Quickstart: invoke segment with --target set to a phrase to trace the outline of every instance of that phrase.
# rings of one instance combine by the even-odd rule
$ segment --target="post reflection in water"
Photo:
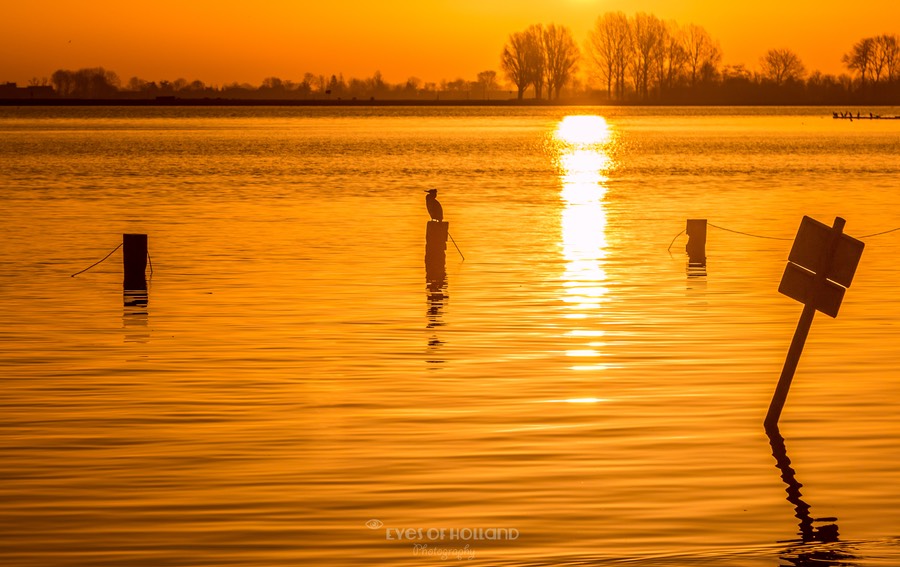
[[[428,356],[427,362],[432,365],[439,365],[445,361],[439,359],[439,351],[444,343],[438,336],[437,330],[445,325],[442,315],[444,306],[448,298],[447,289],[446,258],[446,237],[435,237],[435,232],[428,231],[426,241],[425,267],[426,271],[426,284],[428,307],[426,329],[430,331],[427,350]],[[431,221],[428,226],[432,229],[435,221]]]
[[[149,295],[146,279],[142,281],[126,281],[123,287],[123,319],[124,341],[128,343],[148,343],[150,336],[148,325],[148,312]]]
[[[566,317],[572,321],[585,321],[569,332],[570,336],[585,337],[587,341],[583,348],[571,349],[566,355],[587,360],[601,356],[603,331],[587,323],[598,311],[607,300],[606,273],[603,266],[606,255],[606,212],[604,206],[607,179],[606,174],[613,166],[607,150],[612,141],[611,131],[605,119],[599,116],[566,116],[559,124],[553,137],[561,185],[561,196],[564,206],[561,216],[561,248],[566,267],[562,276],[565,293],[563,298],[568,310]],[[602,368],[602,363],[573,365],[575,370],[588,370]]]
[[[787,540],[779,542],[792,544],[782,552],[781,557],[787,564],[802,567],[828,567],[851,566],[855,558],[844,551],[840,542],[836,517],[813,518],[810,513],[810,505],[803,500],[800,489],[803,485],[797,480],[786,451],[785,441],[776,427],[767,430],[772,452],[776,460],[776,465],[786,486],[787,500],[795,507],[795,515],[799,521],[799,539]]]
[[[686,270],[688,278],[697,278],[706,276],[706,252],[705,248],[707,228],[707,219],[687,219],[685,234],[689,237],[685,249],[688,259]]]
[[[707,275],[707,267],[705,262],[699,263],[692,262],[688,261],[686,268],[686,273],[689,280],[694,279],[705,278]]]

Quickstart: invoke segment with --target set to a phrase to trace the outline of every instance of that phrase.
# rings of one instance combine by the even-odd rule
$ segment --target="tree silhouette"
[[[546,79],[546,53],[543,45],[544,35],[543,25],[539,24],[529,26],[525,32],[527,39],[526,64],[531,84],[534,88],[535,95],[535,99],[541,99]]]
[[[63,97],[100,99],[111,98],[117,94],[120,86],[120,80],[115,72],[106,70],[101,67],[96,68],[84,68],[74,72],[67,70],[58,70],[53,73],[50,79],[58,95]]]
[[[544,54],[546,83],[548,91],[548,98],[559,98],[562,87],[570,81],[575,70],[577,62],[580,57],[580,52],[574,40],[571,32],[567,27],[551,24],[543,29],[542,44]]]
[[[684,72],[688,59],[688,55],[685,45],[685,31],[676,24],[663,25],[662,31],[660,55],[657,59],[657,83],[660,94],[677,86],[684,80]]]
[[[414,97],[416,96],[422,84],[422,80],[414,76],[408,78],[405,84],[401,88],[400,90],[407,95]]]
[[[900,43],[896,35],[885,34],[880,36],[863,38],[853,45],[850,52],[842,56],[842,62],[851,72],[855,71],[858,75],[861,85],[865,86],[867,82],[877,83],[883,79],[887,82],[893,82],[900,74]]]
[[[497,89],[497,83],[496,78],[497,74],[496,71],[491,70],[487,70],[478,73],[477,78],[477,82],[482,88],[482,95],[484,99],[490,99],[490,91]]]
[[[892,82],[900,77],[900,39],[895,35],[890,35],[886,34],[879,36],[879,44],[882,51],[882,55],[886,70],[886,81]]]
[[[842,56],[842,61],[849,70],[856,71],[859,75],[861,83],[865,84],[870,71],[874,54],[874,42],[872,38],[864,38],[853,45],[850,52]]]
[[[635,91],[645,100],[649,97],[652,74],[662,55],[666,28],[663,22],[654,15],[641,12],[636,14],[631,24],[632,52],[631,67]]]
[[[770,49],[760,60],[761,73],[764,78],[773,82],[777,87],[789,81],[801,81],[804,77],[806,73],[805,67],[797,54],[786,48],[781,49]]]
[[[637,100],[648,101],[652,94],[659,100],[666,99],[667,93],[677,90],[682,94],[687,86],[696,89],[701,83],[709,85],[718,76],[722,55],[720,46],[703,27],[692,24],[682,27],[675,22],[664,22],[652,14],[638,13],[630,18],[621,12],[609,12],[599,16],[587,38],[586,47],[590,68],[605,81],[608,97],[624,101],[631,92]]]
[[[722,56],[721,49],[718,42],[712,39],[708,32],[701,25],[689,24],[683,30],[683,43],[687,57],[686,65],[689,72],[690,86],[696,86],[698,82],[708,77],[710,69],[716,69],[721,62]]]
[[[693,24],[682,26],[647,13],[638,13],[630,17],[621,12],[608,12],[599,16],[582,44],[590,79],[601,80],[608,100],[657,104],[824,104],[843,106],[857,104],[894,104],[900,96],[900,41],[894,33],[861,38],[840,58],[848,72],[835,76],[815,71],[808,75],[800,57],[789,49],[771,49],[760,58],[758,74],[741,64],[720,67],[723,56],[718,43],[703,27]],[[123,89],[116,73],[100,68],[55,71],[49,79],[31,79],[28,97],[43,98],[53,96],[49,89],[36,90],[49,81],[60,98],[112,99],[117,98],[148,100],[156,98],[318,100],[339,101],[352,98],[408,100],[457,100],[471,97],[487,99],[507,84],[498,84],[497,72],[489,70],[478,72],[476,78],[424,82],[414,77],[397,84],[388,83],[377,70],[371,77],[344,79],[343,75],[315,75],[309,72],[296,81],[268,76],[259,86],[235,82],[218,87],[182,78],[149,82],[133,76]],[[601,102],[591,85],[575,75],[581,55],[570,30],[564,26],[536,24],[510,35],[501,53],[501,73],[516,86],[519,101],[533,87],[536,98],[558,99],[566,87],[579,104]],[[6,86],[2,96],[21,99],[25,90]]]
[[[532,39],[528,32],[515,32],[510,35],[501,55],[501,68],[509,80],[517,87],[517,99],[522,100],[526,89],[533,83],[532,68],[530,61],[532,49],[533,51]]]
[[[517,87],[518,93],[517,98],[521,100],[529,86],[534,88],[535,99],[542,99],[545,86],[547,90],[547,98],[558,98],[564,85],[572,79],[580,53],[571,31],[567,27],[554,24],[545,27],[540,24],[530,25],[525,31],[511,34],[501,56],[501,68],[512,83]]]
[[[600,76],[605,79],[607,86],[607,93],[610,98],[623,98],[625,90],[625,77],[628,66],[631,42],[630,24],[627,16],[622,12],[608,12],[598,17],[593,28],[589,33],[586,46],[590,61],[599,72]]]

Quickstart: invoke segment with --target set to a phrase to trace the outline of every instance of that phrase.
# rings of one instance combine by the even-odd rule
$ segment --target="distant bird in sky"
[[[425,190],[428,194],[425,199],[428,212],[432,220],[443,221],[443,209],[436,197],[437,193],[437,189]]]

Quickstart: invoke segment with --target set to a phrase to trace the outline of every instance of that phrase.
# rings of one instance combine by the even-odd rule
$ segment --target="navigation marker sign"
[[[816,309],[832,317],[836,316],[845,291],[850,285],[860,259],[865,244],[841,232],[844,223],[843,219],[836,219],[835,229],[809,217],[804,217],[802,221],[789,256],[783,278],[779,287],[779,292],[805,304],[814,303]],[[839,220],[841,227],[837,227]]]
[[[778,292],[804,303],[804,308],[787,355],[786,360],[765,420],[766,429],[776,427],[816,311],[820,311],[832,317],[836,317],[846,290],[850,285],[863,251],[864,243],[843,233],[845,219],[837,217],[831,227],[804,215],[793,244]]]

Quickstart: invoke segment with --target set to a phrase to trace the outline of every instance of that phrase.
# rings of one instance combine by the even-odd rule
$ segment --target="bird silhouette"
[[[437,189],[425,190],[428,194],[425,199],[428,212],[432,220],[443,221],[443,209],[436,197],[437,193]]]

